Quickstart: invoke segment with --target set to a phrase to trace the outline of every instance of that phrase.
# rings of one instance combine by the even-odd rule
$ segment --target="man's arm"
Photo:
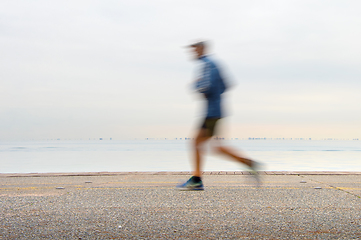
[[[201,93],[207,94],[210,91],[212,83],[212,67],[210,63],[208,62],[204,64],[204,68],[202,72],[202,77],[197,80],[195,86],[196,90]]]

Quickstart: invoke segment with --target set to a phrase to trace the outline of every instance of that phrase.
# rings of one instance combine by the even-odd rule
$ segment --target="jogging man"
[[[201,166],[203,158],[202,150],[202,146],[216,134],[216,127],[218,122],[222,117],[221,98],[227,87],[221,74],[219,69],[215,63],[210,57],[206,55],[207,43],[203,41],[192,44],[188,47],[192,48],[195,59],[200,60],[202,64],[200,77],[195,82],[195,89],[204,96],[207,102],[207,108],[206,115],[203,122],[197,132],[193,143],[194,155],[194,169],[193,176],[185,183],[177,186],[177,190],[205,190],[201,178]],[[222,146],[218,144],[215,148],[216,151],[230,157],[232,159],[248,166],[253,174],[257,177],[257,171],[258,163],[254,161],[237,155],[234,150],[228,147]]]

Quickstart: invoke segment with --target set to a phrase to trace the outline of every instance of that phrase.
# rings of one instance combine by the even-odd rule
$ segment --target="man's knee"
[[[202,145],[204,141],[200,138],[196,138],[193,142],[193,144],[194,148],[199,149]]]
[[[193,144],[194,148],[198,149],[203,146],[203,144],[209,140],[209,138],[207,137],[198,137],[194,139]]]
[[[225,148],[222,146],[214,146],[213,148],[214,152],[219,153],[224,153],[225,152]]]

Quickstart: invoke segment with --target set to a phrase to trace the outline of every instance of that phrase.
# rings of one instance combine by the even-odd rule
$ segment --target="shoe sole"
[[[262,184],[262,182],[258,172],[250,172],[251,176],[255,179],[256,183],[256,184],[259,188]]]
[[[205,189],[203,188],[176,188],[177,190],[182,191],[201,191]]]

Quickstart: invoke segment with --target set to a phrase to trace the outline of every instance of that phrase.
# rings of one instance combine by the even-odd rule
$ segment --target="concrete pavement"
[[[175,191],[175,185],[191,176],[186,172],[178,173],[155,172],[151,173],[84,173],[50,174],[0,174],[0,239],[356,239],[361,238],[361,172],[262,172],[262,186],[257,187],[252,177],[245,172],[206,172],[203,178],[206,190],[193,192]]]

